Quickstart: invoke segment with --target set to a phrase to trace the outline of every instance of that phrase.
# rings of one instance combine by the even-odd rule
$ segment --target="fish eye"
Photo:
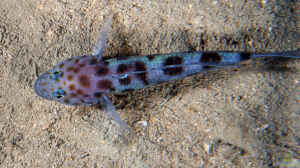
[[[63,74],[63,72],[61,71],[55,71],[49,75],[49,78],[52,80],[58,80],[62,78]]]
[[[66,92],[62,89],[58,89],[57,91],[53,92],[53,96],[57,98],[58,99],[59,99],[65,96]]]

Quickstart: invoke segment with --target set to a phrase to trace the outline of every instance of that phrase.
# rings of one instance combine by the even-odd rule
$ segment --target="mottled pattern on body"
[[[218,67],[229,66],[234,65],[242,61],[250,59],[251,54],[245,53],[209,52],[207,53],[191,52],[189,53],[179,53],[145,56],[135,56],[123,58],[122,59],[118,58],[100,61],[94,56],[80,56],[69,59],[59,64],[53,69],[43,74],[36,83],[35,88],[36,92],[42,97],[49,99],[58,101],[65,104],[75,105],[86,104],[97,104],[102,95],[111,92],[115,93],[133,89],[139,89],[148,86],[171,80],[179,79],[199,72],[214,69]]]

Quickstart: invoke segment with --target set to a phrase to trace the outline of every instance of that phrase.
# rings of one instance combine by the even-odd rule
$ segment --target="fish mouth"
[[[38,78],[35,82],[34,86],[34,90],[37,95],[43,98],[50,100],[52,100],[52,96],[50,94],[49,88],[51,87],[47,86],[48,85],[50,85],[49,78],[49,74],[50,73],[46,72],[44,73],[40,76]],[[47,85],[43,85],[45,82]]]

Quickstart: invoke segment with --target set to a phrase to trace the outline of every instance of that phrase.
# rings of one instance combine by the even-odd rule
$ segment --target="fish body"
[[[164,82],[180,79],[190,75],[220,68],[236,66],[252,58],[267,56],[271,56],[273,54],[259,54],[243,52],[183,52],[181,53],[175,53],[155,55],[123,57],[103,60],[98,60],[97,56],[78,56],[60,63],[51,70],[42,74],[35,84],[35,90],[38,95],[47,99],[54,100],[70,105],[93,104],[99,103],[99,99],[104,94],[117,93],[129,90],[138,89]],[[287,53],[278,53],[274,56],[283,56]]]
[[[141,56],[122,57],[118,58],[106,59],[102,58],[102,54],[107,38],[112,18],[111,16],[104,26],[97,46],[92,55],[78,56],[64,61],[58,64],[52,69],[42,74],[37,80],[34,87],[37,94],[42,97],[50,100],[54,100],[64,104],[73,105],[86,105],[102,103],[106,105],[105,110],[120,124],[128,128],[126,124],[120,117],[106,95],[110,93],[116,93],[134,89],[138,89],[164,82],[180,79],[198,73],[225,67],[231,67],[236,66],[243,62],[253,58],[262,57],[273,56],[290,57],[299,58],[299,52],[290,52],[262,54],[243,52],[187,52]]]

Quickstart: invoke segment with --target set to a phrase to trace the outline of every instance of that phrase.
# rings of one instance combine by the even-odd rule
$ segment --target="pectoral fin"
[[[102,60],[102,54],[108,38],[109,30],[110,32],[113,16],[113,14],[111,14],[106,20],[99,34],[98,39],[92,53],[93,55],[98,57],[98,60]]]
[[[112,117],[122,128],[124,128],[130,132],[131,132],[131,131],[127,124],[122,120],[120,116],[116,110],[114,106],[111,102],[109,98],[105,95],[103,95],[103,97],[100,102],[104,107],[105,112],[109,114],[111,118]]]

